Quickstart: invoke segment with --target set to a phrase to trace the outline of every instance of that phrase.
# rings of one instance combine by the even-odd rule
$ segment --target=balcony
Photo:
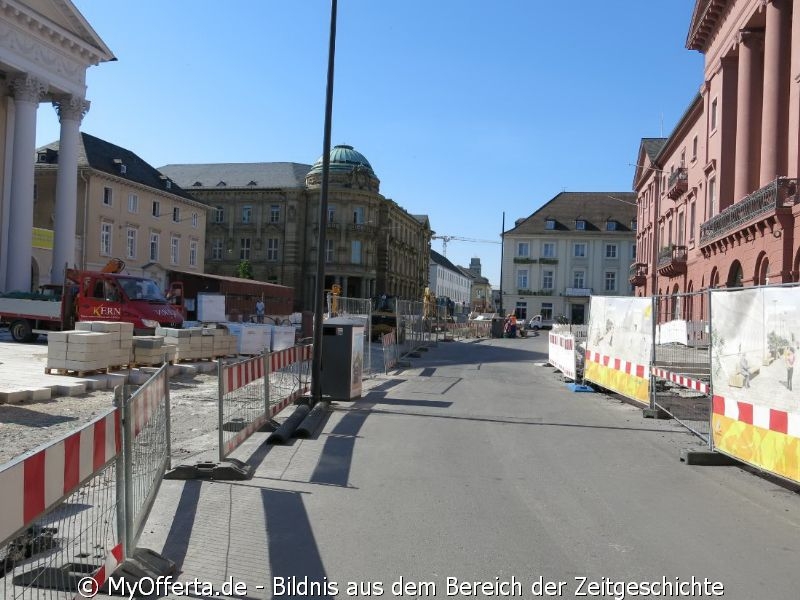
[[[719,241],[724,245],[722,238],[735,235],[756,225],[759,221],[776,220],[777,215],[784,213],[789,214],[796,197],[797,180],[784,177],[779,178],[749,195],[742,200],[726,208],[700,226],[700,247],[709,246],[712,242]]]
[[[657,266],[659,274],[669,277],[674,277],[680,275],[685,274],[687,270],[687,250],[686,246],[680,245],[671,245],[661,249],[659,252]]]
[[[688,170],[684,167],[680,167],[670,174],[668,180],[667,195],[670,199],[674,200],[678,198],[688,190]]]
[[[645,285],[648,271],[648,267],[646,263],[636,262],[630,265],[630,275],[629,280],[630,284],[636,287],[643,286]]]
[[[568,297],[588,297],[592,295],[592,288],[574,287],[566,288],[564,295]]]

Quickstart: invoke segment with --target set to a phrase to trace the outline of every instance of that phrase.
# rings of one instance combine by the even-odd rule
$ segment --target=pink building
[[[705,55],[704,83],[669,138],[648,138],[641,140],[634,183],[638,206],[637,256],[640,261],[631,265],[630,280],[639,296],[699,291],[711,287],[732,287],[798,281],[800,269],[800,196],[797,191],[800,133],[800,0],[696,0],[685,47]],[[678,316],[697,319],[707,316],[702,298],[689,303],[673,303]]]

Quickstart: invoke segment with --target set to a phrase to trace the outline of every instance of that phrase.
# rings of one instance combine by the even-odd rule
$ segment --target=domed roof
[[[374,172],[368,160],[359,152],[349,145],[335,145],[330,152],[330,160],[329,167],[331,171],[344,172],[349,172],[359,166],[369,171],[370,174],[374,176]],[[313,165],[309,173],[322,172],[322,156]]]

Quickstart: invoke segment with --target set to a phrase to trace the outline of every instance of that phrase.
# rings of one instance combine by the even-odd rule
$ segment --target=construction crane
[[[497,240],[488,240],[446,235],[433,235],[431,239],[438,239],[442,240],[442,255],[446,257],[447,243],[452,240],[461,241],[481,243],[485,243],[500,244],[501,242]]]

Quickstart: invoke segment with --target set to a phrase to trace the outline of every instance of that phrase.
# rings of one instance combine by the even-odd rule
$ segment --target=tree
[[[252,268],[251,264],[249,260],[241,260],[237,268],[237,275],[239,278],[250,279],[254,279]]]

